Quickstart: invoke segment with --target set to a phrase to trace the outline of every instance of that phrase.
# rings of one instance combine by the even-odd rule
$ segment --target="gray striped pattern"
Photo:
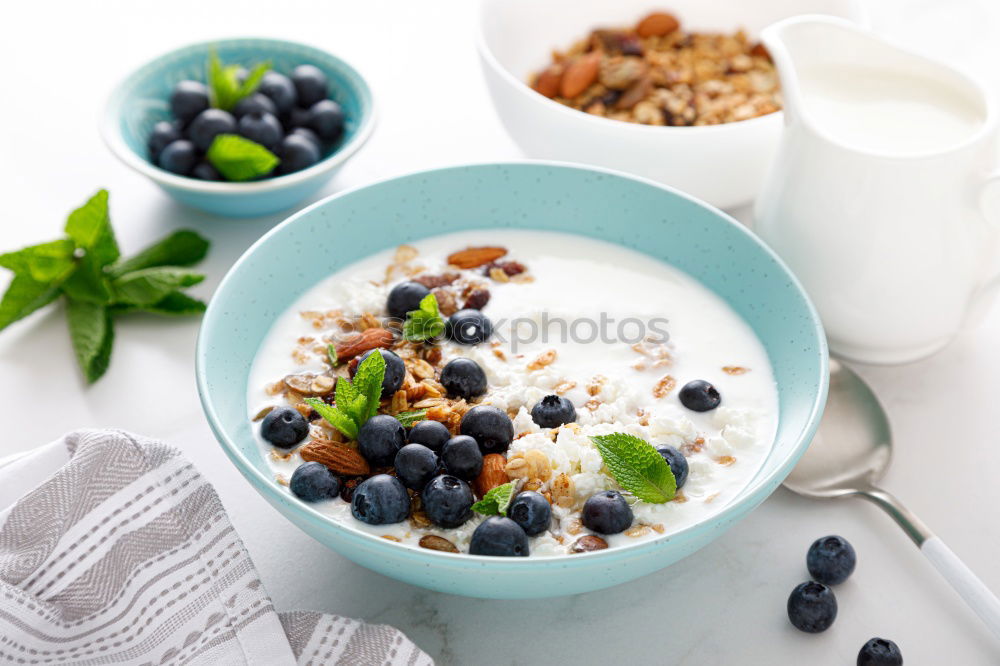
[[[69,435],[57,446],[65,446],[72,459],[34,490],[0,512],[0,663],[28,664],[274,664],[429,665],[434,662],[395,628],[310,612],[276,614],[244,546],[230,524],[214,490],[176,450],[157,442],[118,431],[83,431]],[[0,485],[11,471],[0,468]]]

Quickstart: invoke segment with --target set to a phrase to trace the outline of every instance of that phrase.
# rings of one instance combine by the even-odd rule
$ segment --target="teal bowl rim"
[[[235,195],[272,191],[304,182],[338,168],[367,142],[374,130],[377,116],[374,96],[367,81],[357,69],[345,60],[317,46],[302,42],[264,37],[230,37],[196,42],[158,55],[130,73],[115,86],[106,104],[100,124],[102,138],[113,154],[126,165],[164,186],[196,192]],[[311,167],[291,174],[246,183],[204,181],[171,173],[158,167],[129,148],[122,138],[118,122],[127,89],[136,81],[144,77],[148,71],[165,59],[189,52],[197,52],[215,45],[247,41],[275,45],[282,45],[314,51],[333,61],[353,80],[359,91],[362,103],[368,110],[360,120],[357,130],[349,141]]]
[[[641,542],[598,551],[531,558],[516,558],[440,552],[395,542],[350,527],[301,502],[289,502],[289,496],[268,476],[259,470],[242,454],[223,428],[208,391],[206,372],[207,354],[206,331],[215,326],[221,307],[213,295],[203,319],[196,346],[196,381],[200,400],[211,429],[228,457],[257,490],[272,503],[281,503],[291,506],[322,528],[328,526],[338,531],[343,538],[374,551],[385,550],[427,566],[429,560],[451,565],[459,563],[515,571],[531,562],[558,565],[562,568],[589,567],[600,558],[638,557],[664,547],[669,541],[682,540],[707,525],[724,523],[726,518],[739,515],[746,505],[754,507],[769,496],[792,470],[809,445],[819,425],[828,394],[829,374],[829,353],[825,334],[819,315],[799,280],[775,252],[742,224],[723,211],[676,189],[645,178],[606,168],[551,160],[513,160],[496,162],[481,162],[427,169],[379,179],[329,196],[295,213],[265,233],[239,257],[220,282],[215,293],[221,294],[249,256],[287,226],[331,201],[351,194],[356,191],[395,180],[474,167],[519,166],[544,166],[598,173],[639,182],[663,190],[709,210],[744,235],[782,269],[805,303],[819,342],[820,363],[816,394],[805,425],[799,433],[796,449],[772,472],[764,476],[757,475],[737,498],[704,520],[679,530]]]

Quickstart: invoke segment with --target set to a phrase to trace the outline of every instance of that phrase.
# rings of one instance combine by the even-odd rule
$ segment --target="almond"
[[[593,52],[584,55],[572,62],[566,69],[560,82],[560,96],[567,98],[573,98],[580,94],[596,81],[598,76],[601,56],[600,52]]]
[[[549,98],[555,97],[559,93],[561,80],[563,75],[562,67],[559,65],[553,65],[540,73],[532,86],[535,91]]]
[[[506,474],[505,469],[507,462],[502,454],[492,453],[484,456],[482,469],[479,475],[473,482],[473,488],[476,493],[477,497],[482,498],[490,490],[506,483],[510,480]]]
[[[666,35],[678,29],[680,25],[678,20],[671,14],[660,12],[655,12],[648,15],[640,21],[636,27],[636,31],[639,36],[644,38],[649,37]]]
[[[327,467],[336,474],[343,476],[364,476],[370,473],[370,466],[357,450],[345,445],[322,439],[316,439],[303,446],[298,451],[303,460],[319,462]]]
[[[435,535],[424,535],[419,541],[419,546],[423,548],[445,552],[458,553],[458,548],[450,541],[442,537]]]
[[[391,346],[394,340],[393,332],[380,327],[369,328],[337,345],[336,350],[338,361],[343,362],[351,359],[365,352],[375,348],[387,348]]]
[[[575,553],[589,552],[608,548],[607,542],[603,539],[595,535],[584,535],[577,539],[571,547],[571,551]]]
[[[470,247],[452,254],[448,256],[447,260],[449,264],[464,269],[469,269],[478,267],[493,262],[507,254],[507,249],[500,247]]]

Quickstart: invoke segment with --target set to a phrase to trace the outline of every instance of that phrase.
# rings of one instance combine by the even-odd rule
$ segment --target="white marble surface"
[[[0,396],[7,416],[0,456],[38,445],[75,426],[119,426],[166,440],[184,450],[216,485],[280,609],[313,608],[396,624],[443,664],[603,663],[626,660],[637,663],[851,664],[863,641],[878,634],[898,641],[909,664],[983,664],[1000,662],[1000,647],[887,518],[858,501],[824,504],[799,500],[783,490],[712,546],[667,570],[610,591],[544,601],[498,602],[446,596],[399,584],[344,560],[297,530],[264,503],[227,462],[204,422],[194,389],[192,357],[198,322],[137,318],[120,321],[112,367],[100,384],[85,388],[76,371],[62,313],[52,307],[0,334]],[[380,123],[369,145],[350,163],[323,194],[418,168],[519,157],[493,114],[475,60],[470,30],[473,4],[465,0],[426,2],[182,2],[25,3],[5,6],[0,24],[0,60],[6,64],[0,107],[0,250],[57,237],[66,213],[100,187],[110,188],[114,223],[125,251],[131,251],[179,226],[194,227],[215,241],[200,293],[207,298],[227,268],[251,242],[283,216],[245,221],[218,219],[181,207],[112,158],[95,131],[105,93],[129,68],[180,43],[218,36],[262,34],[316,42],[348,58],[370,77],[380,108]],[[1000,450],[996,401],[1000,393],[1000,310],[994,308],[983,325],[928,361],[897,368],[859,368],[884,399],[893,420],[899,449],[885,482],[995,589],[999,589]],[[883,2],[877,23],[908,43],[932,45],[939,54],[998,78],[987,55],[998,32],[997,13],[982,0]],[[861,558],[856,574],[837,590],[841,614],[833,629],[818,637],[797,633],[784,618],[788,590],[805,578],[804,551],[814,537],[836,532],[852,540]]]

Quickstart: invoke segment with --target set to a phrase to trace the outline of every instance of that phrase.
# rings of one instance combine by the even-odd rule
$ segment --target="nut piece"
[[[478,267],[492,262],[507,254],[507,249],[500,247],[471,247],[454,253],[448,256],[447,260],[449,264],[463,269],[469,269]]]
[[[584,535],[576,540],[571,547],[571,552],[576,553],[589,552],[608,548],[607,542],[603,539],[595,535]]]
[[[666,375],[660,379],[654,387],[652,391],[654,398],[660,399],[668,395],[676,386],[676,380],[670,375]]]
[[[394,341],[394,336],[392,332],[383,328],[369,328],[337,345],[336,350],[338,361],[342,362],[347,361],[365,352],[375,348],[390,348]]]
[[[316,439],[301,447],[298,451],[303,460],[319,462],[327,467],[336,474],[343,476],[364,476],[370,474],[370,468],[368,463],[357,450],[345,445],[322,439]]]
[[[671,14],[660,12],[655,12],[648,15],[640,21],[636,27],[636,31],[639,36],[644,38],[649,37],[666,35],[678,29],[680,24],[678,20]]]
[[[558,94],[563,73],[561,65],[553,65],[540,73],[532,86],[535,91],[545,96],[550,98],[554,97]]]
[[[596,81],[598,76],[601,54],[596,51],[582,56],[570,64],[565,71],[560,82],[560,96],[567,98],[573,98],[580,94]]]
[[[562,508],[571,509],[575,503],[575,484],[571,478],[564,473],[560,473],[552,482],[551,487],[551,492],[554,504]]]
[[[602,61],[599,70],[599,81],[608,88],[614,90],[625,90],[645,75],[648,67],[641,58],[616,56]]]
[[[442,537],[435,535],[424,535],[419,541],[419,546],[423,548],[444,552],[459,553],[458,548],[450,541]]]
[[[531,449],[526,451],[514,453],[506,464],[505,471],[508,478],[525,480],[536,479],[547,481],[551,476],[551,463],[548,458],[541,450]]]
[[[505,472],[506,460],[502,454],[494,453],[483,456],[483,466],[481,472],[473,482],[472,486],[477,497],[482,498],[490,490],[506,483],[510,480]]]

